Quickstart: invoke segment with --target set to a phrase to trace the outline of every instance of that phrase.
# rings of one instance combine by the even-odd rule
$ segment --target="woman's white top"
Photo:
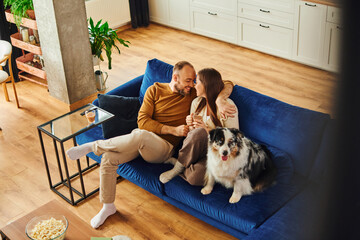
[[[217,110],[217,116],[221,123],[222,127],[232,128],[236,128],[239,129],[238,110],[236,106],[232,100],[228,98],[227,102],[233,105],[235,105],[236,109],[236,113],[234,113],[235,117],[229,117],[223,118],[219,112],[219,110]],[[205,124],[208,128],[213,129],[216,127],[209,116],[207,116],[207,108],[206,106],[197,114],[202,117],[202,119]],[[198,97],[193,100],[191,105],[190,114],[195,112],[200,102],[203,97]]]

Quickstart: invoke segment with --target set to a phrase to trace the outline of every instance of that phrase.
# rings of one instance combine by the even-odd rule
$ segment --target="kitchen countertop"
[[[325,5],[337,7],[341,7],[339,6],[341,5],[339,0],[305,0],[308,2],[312,2]]]

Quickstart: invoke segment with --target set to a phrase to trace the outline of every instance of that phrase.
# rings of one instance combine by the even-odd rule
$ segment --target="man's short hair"
[[[183,67],[187,65],[194,69],[193,65],[190,63],[186,61],[178,61],[180,62],[176,63],[173,69],[173,73],[178,73]]]

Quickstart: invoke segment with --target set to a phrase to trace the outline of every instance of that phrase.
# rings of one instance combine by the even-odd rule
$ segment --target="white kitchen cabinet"
[[[237,19],[236,15],[231,15],[224,13],[219,10],[207,8],[203,8],[191,7],[191,31],[195,33],[199,34],[231,43],[237,43]]]
[[[339,72],[340,58],[341,36],[343,36],[343,33],[341,21],[341,9],[333,7],[328,7],[327,16],[326,28],[325,33],[324,56],[323,68],[327,70],[332,71]]]
[[[169,12],[169,25],[173,27],[185,30],[190,31],[190,0],[168,0]]]
[[[214,11],[219,12],[226,14],[235,16],[237,13],[237,0],[220,0],[222,1],[216,0],[191,0],[191,6],[200,8],[207,9],[210,11]]]
[[[292,50],[293,34],[293,30],[261,22],[259,22],[242,18],[238,18],[238,39],[239,45],[263,52],[282,57],[287,58],[291,57]]]
[[[276,9],[276,10],[284,12],[293,13],[294,11],[294,6],[295,0],[238,0],[239,3],[252,4],[250,5],[260,6],[264,8]]]
[[[237,0],[225,0],[221,1],[213,0],[190,0],[190,19],[191,23],[190,28],[192,32],[213,38],[232,43],[237,44]]]
[[[339,70],[340,50],[340,41],[342,34],[342,29],[339,25],[331,23],[326,23],[325,43],[324,56],[324,68],[327,70],[331,71],[335,71],[335,72]]]
[[[293,29],[293,23],[294,18],[292,13],[289,13],[280,11],[270,8],[262,6],[246,4],[239,1],[238,6],[238,17],[246,18],[248,19],[279,26],[287,28]]]
[[[294,0],[238,0],[238,43],[239,45],[263,52],[289,59],[292,57],[293,38],[294,16],[293,12],[294,10]]]
[[[342,14],[342,12],[340,8],[337,8],[332,6],[328,6],[327,15],[327,22],[329,22],[337,24],[341,24]]]
[[[325,32],[326,18],[327,6],[311,2],[297,1],[295,7],[295,16],[294,37],[295,43],[294,41],[293,56],[294,60],[313,66],[322,68],[323,64]]]
[[[149,9],[150,21],[177,28],[185,30],[190,31],[190,3],[189,5],[190,0],[149,0]]]
[[[340,42],[342,33],[340,20],[341,16],[341,9],[332,6],[328,6],[312,2],[296,0],[174,0],[149,0],[150,20],[157,23],[184,30],[212,38],[231,43],[305,64],[331,71],[337,71],[339,63]]]
[[[149,7],[149,11],[150,21],[156,22],[162,24],[168,25],[169,23],[169,9],[168,0],[150,0],[148,1]]]

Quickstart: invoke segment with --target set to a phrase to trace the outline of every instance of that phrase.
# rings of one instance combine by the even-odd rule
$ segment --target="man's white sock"
[[[93,151],[92,150],[93,142],[89,142],[82,145],[73,147],[68,150],[66,152],[68,156],[71,160],[75,160],[79,159],[83,156]]]
[[[105,203],[104,202],[103,207],[97,215],[91,219],[91,225],[93,228],[97,228],[102,225],[107,218],[115,213],[116,213],[116,208],[114,204],[115,203]]]
[[[159,178],[160,181],[165,184],[166,183],[182,172],[183,172],[184,168],[184,167],[181,163],[177,161],[172,169],[161,174]]]

